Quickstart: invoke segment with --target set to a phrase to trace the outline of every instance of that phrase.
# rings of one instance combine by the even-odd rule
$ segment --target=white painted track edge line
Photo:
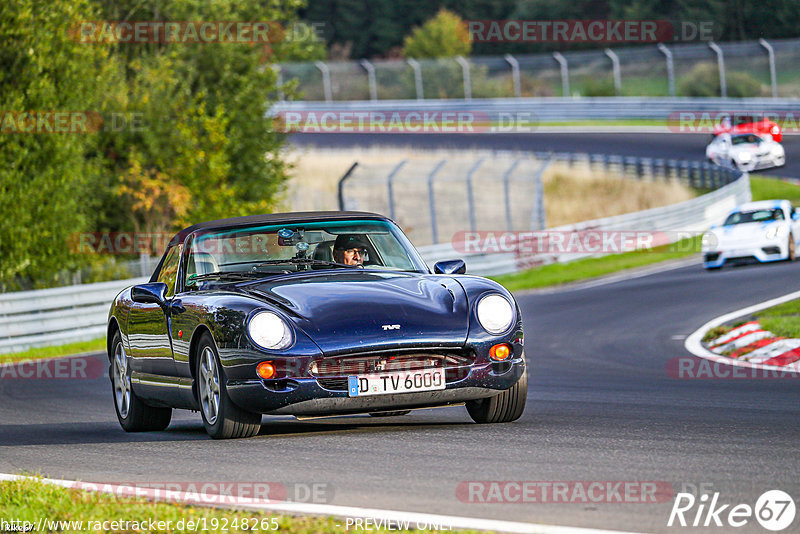
[[[517,522],[422,513],[332,505],[304,503],[266,503],[236,504],[236,508],[259,511],[343,517],[365,517],[395,521],[408,521],[412,523],[448,525],[452,528],[517,533],[546,534],[642,534],[631,532]],[[13,481],[30,479],[62,487],[116,494],[128,491],[135,496],[137,488],[130,486],[83,482],[71,480],[55,479],[0,473],[0,481]],[[222,508],[231,507],[199,502],[184,498],[170,498],[169,502],[180,502],[191,505]]]
[[[707,331],[737,318],[743,316],[799,298],[800,298],[800,290],[791,293],[743,308],[717,317],[709,321],[696,330],[686,338],[684,346],[687,351],[694,355],[711,361],[735,366],[788,373],[796,373],[797,371],[780,366],[767,365],[738,360],[714,353],[702,346],[702,339]]]

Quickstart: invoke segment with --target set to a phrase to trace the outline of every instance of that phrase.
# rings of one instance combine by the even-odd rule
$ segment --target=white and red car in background
[[[758,115],[734,115],[733,121],[727,117],[715,126],[713,134],[715,137],[721,134],[726,133],[734,135],[737,134],[754,133],[762,137],[771,136],[772,140],[778,142],[782,142],[782,131],[780,126],[773,121],[765,117]]]

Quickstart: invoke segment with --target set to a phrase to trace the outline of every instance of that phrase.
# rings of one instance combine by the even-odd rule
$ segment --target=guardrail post
[[[718,62],[719,77],[720,81],[720,92],[722,98],[726,98],[727,94],[726,77],[724,61],[724,55],[722,50],[714,41],[709,42],[709,47],[716,53]]]
[[[418,61],[412,58],[408,58],[406,61],[412,68],[414,72],[416,94],[417,96],[417,100],[424,100],[423,85],[421,67]]]
[[[432,235],[433,243],[438,244],[438,232],[436,218],[435,198],[434,191],[434,179],[436,175],[444,165],[448,159],[442,159],[435,167],[428,176],[428,187],[429,201]]]
[[[339,211],[346,211],[345,207],[344,194],[344,183],[351,175],[355,169],[358,165],[358,162],[354,162],[351,166],[346,172],[339,180],[338,185],[338,195]]]
[[[328,66],[322,61],[315,61],[314,64],[320,71],[322,75],[323,88],[324,92],[325,102],[332,102],[332,87],[331,83],[330,70]]]
[[[280,101],[285,101],[285,95],[283,89],[283,80],[281,67],[277,64],[273,64],[271,67],[274,72],[275,72],[276,76],[276,83],[278,99]]]
[[[375,69],[371,62],[366,59],[361,59],[360,64],[367,72],[369,88],[370,98],[371,101],[377,101],[377,84],[376,80]]]
[[[531,221],[531,230],[544,230],[546,227],[546,217],[544,199],[543,174],[552,162],[552,154],[548,159],[543,162],[537,171],[534,177],[536,192],[536,197],[535,208],[532,212]]]
[[[709,188],[709,182],[707,174],[707,170],[705,164],[698,164],[700,174],[701,182],[703,188]]]
[[[468,208],[469,212],[470,228],[472,232],[475,232],[476,228],[474,199],[473,194],[473,185],[472,178],[474,174],[482,164],[485,158],[480,158],[472,167],[468,172],[466,176],[468,200]]]
[[[559,52],[554,52],[553,55],[554,59],[559,63],[561,72],[562,84],[562,92],[564,97],[570,96],[570,88],[569,79],[568,64],[566,58]]]
[[[772,93],[772,98],[778,98],[778,92],[776,76],[776,71],[774,53],[774,49],[765,39],[761,38],[759,40],[759,44],[767,50],[769,65],[771,81]]]
[[[460,56],[456,56],[455,61],[461,66],[463,79],[464,97],[465,100],[471,100],[472,96],[471,91],[471,84],[470,67],[468,61],[464,57]]]
[[[516,159],[505,172],[503,176],[504,194],[507,230],[512,232],[513,228],[511,213],[510,192],[509,184],[511,175],[522,159]]]
[[[672,52],[662,43],[658,43],[658,48],[664,55],[666,59],[666,65],[668,81],[669,93],[670,97],[675,97],[676,93],[675,86],[674,67],[673,56]]]
[[[514,91],[514,96],[518,98],[522,97],[521,96],[521,79],[519,66],[519,62],[510,54],[505,54],[504,59],[508,62],[511,67],[512,71],[512,79]]]
[[[604,52],[611,60],[612,64],[612,68],[615,90],[617,96],[621,96],[621,72],[619,59],[616,53],[607,47]]]
[[[388,198],[390,211],[390,218],[395,221],[395,206],[393,188],[393,180],[396,175],[407,162],[408,161],[404,159],[391,171],[387,177]]]

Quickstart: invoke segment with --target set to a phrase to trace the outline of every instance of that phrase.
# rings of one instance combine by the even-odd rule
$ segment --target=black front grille
[[[342,378],[317,378],[317,381],[322,388],[333,391],[347,391],[348,387],[348,380],[347,376]]]
[[[387,373],[441,368],[445,370],[445,383],[453,383],[464,379],[469,375],[470,369],[475,360],[475,355],[470,351],[438,351],[386,352],[353,355],[316,359],[309,367],[309,374],[318,380],[319,386],[332,391],[346,391],[348,387],[348,376],[381,373]]]
[[[709,253],[705,254],[705,261],[708,262],[712,262],[717,261],[720,255],[721,254],[717,252],[715,253]]]

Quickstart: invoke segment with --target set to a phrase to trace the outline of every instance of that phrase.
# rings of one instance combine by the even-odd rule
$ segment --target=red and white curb
[[[699,357],[719,363],[724,363],[736,366],[775,371],[800,373],[800,339],[792,339],[782,338],[762,329],[757,321],[750,321],[711,341],[708,348],[702,344],[702,339],[709,330],[730,322],[737,318],[793,300],[800,298],[800,290],[792,293],[738,310],[713,319],[691,334],[685,341],[686,350]],[[730,352],[729,356],[723,355],[723,352]]]
[[[547,534],[635,534],[629,532],[517,522],[476,518],[343,506],[319,504],[265,501],[250,498],[253,502],[237,502],[234,506],[228,505],[208,504],[228,502],[229,496],[204,494],[201,496],[188,494],[181,496],[171,495],[169,502],[180,502],[187,505],[198,505],[208,507],[226,508],[297,515],[331,516],[345,518],[367,518],[377,521],[391,522],[396,525],[410,524],[410,528],[420,525],[437,525],[446,530],[464,529],[514,533]],[[45,478],[0,473],[0,481],[12,481],[28,479],[72,489],[112,494],[119,496],[141,497],[156,501],[165,500],[164,493],[153,491],[149,494],[140,487]]]

